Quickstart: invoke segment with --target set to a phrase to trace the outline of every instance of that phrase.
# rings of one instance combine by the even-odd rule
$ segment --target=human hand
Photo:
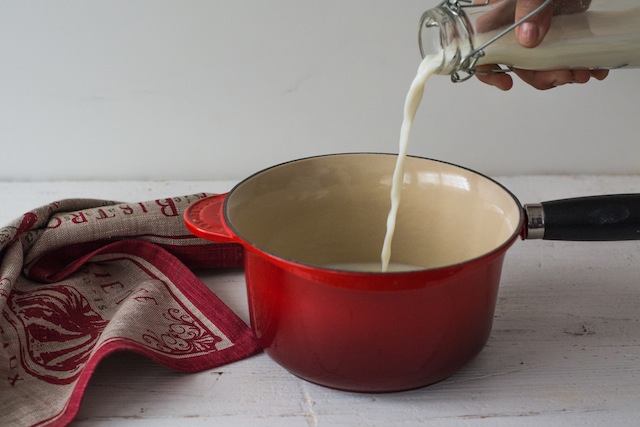
[[[558,14],[567,14],[583,12],[588,9],[591,0],[554,0],[551,4],[525,22],[515,28],[515,36],[520,45],[526,48],[535,48],[542,42],[550,27],[553,15]],[[513,69],[514,73],[522,80],[536,89],[544,90],[570,83],[587,83],[592,77],[602,81],[608,74],[608,70],[568,70],[536,71],[517,69]],[[490,65],[477,68],[477,76],[479,80],[502,90],[509,90],[513,85],[513,80],[511,76],[505,73],[486,73],[487,71],[499,69],[498,65]],[[517,0],[515,14],[515,22],[520,20],[544,3],[544,0]]]

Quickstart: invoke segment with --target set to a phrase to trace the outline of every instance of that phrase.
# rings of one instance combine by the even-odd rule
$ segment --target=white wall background
[[[0,0],[0,180],[85,179],[238,179],[270,165],[306,156],[345,151],[396,151],[404,97],[420,60],[417,45],[417,23],[422,11],[437,4],[437,0],[64,0],[58,1]],[[606,81],[539,92],[520,83],[507,94],[473,81],[456,85],[440,75],[429,82],[411,142],[410,153],[456,162],[489,174],[560,173],[640,173],[640,70],[614,71]]]

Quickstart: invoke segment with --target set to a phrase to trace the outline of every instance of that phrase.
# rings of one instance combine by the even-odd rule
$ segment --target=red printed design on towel
[[[35,225],[37,221],[37,217],[35,213],[30,212],[24,214],[21,223],[16,232],[17,237],[26,231],[29,230]]]
[[[157,351],[173,355],[184,355],[221,350],[219,347],[228,347],[222,337],[216,336],[198,324],[192,316],[175,308],[171,308],[162,316],[169,321],[168,330],[160,334],[149,329],[142,337],[149,347]]]
[[[203,194],[136,203],[120,203],[91,199],[68,199],[38,208],[0,229],[0,409],[0,426],[63,426],[70,422],[77,412],[86,386],[98,363],[114,351],[134,351],[168,367],[185,372],[195,372],[235,361],[261,351],[248,327],[193,274],[190,268],[215,268],[242,266],[243,248],[235,244],[209,244],[188,233],[181,217],[186,207],[195,200],[207,196]]]
[[[12,325],[16,328],[19,340],[21,361],[25,370],[34,376],[44,381],[55,384],[68,384],[73,382],[80,373],[91,352],[108,322],[93,310],[86,299],[75,288],[68,286],[44,287],[28,293],[13,291],[7,305],[18,321]]]
[[[37,217],[34,213],[30,212],[24,214],[17,227],[13,226],[8,226],[0,229],[0,249],[4,248],[5,246],[14,242],[28,231],[32,229],[37,222]]]

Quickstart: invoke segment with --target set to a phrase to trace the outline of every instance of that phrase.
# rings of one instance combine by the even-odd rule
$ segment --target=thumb
[[[516,27],[515,32],[517,40],[523,47],[532,48],[538,46],[544,38],[551,24],[551,20],[553,15],[553,6],[549,5],[529,19]],[[544,0],[517,0],[515,15],[515,21],[518,22],[544,3]]]

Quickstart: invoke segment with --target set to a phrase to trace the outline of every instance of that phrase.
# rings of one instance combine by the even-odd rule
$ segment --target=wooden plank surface
[[[574,243],[569,242],[519,241],[510,249],[505,263],[492,334],[486,347],[477,358],[451,378],[430,387],[401,393],[379,394],[357,394],[326,389],[294,377],[262,354],[227,366],[195,374],[176,373],[134,354],[113,354],[100,365],[92,378],[74,426],[293,426],[408,426],[427,425],[450,426],[538,426],[637,425],[640,413],[640,242]],[[234,184],[230,182],[0,182],[0,199],[3,203],[0,220],[3,224],[29,209],[54,200],[71,197],[89,197],[131,201],[140,201],[205,191],[224,192]],[[558,198],[607,193],[640,192],[640,176],[523,176],[499,178],[524,202],[536,202]],[[248,316],[242,270],[232,271],[197,271],[199,278],[248,323]]]

